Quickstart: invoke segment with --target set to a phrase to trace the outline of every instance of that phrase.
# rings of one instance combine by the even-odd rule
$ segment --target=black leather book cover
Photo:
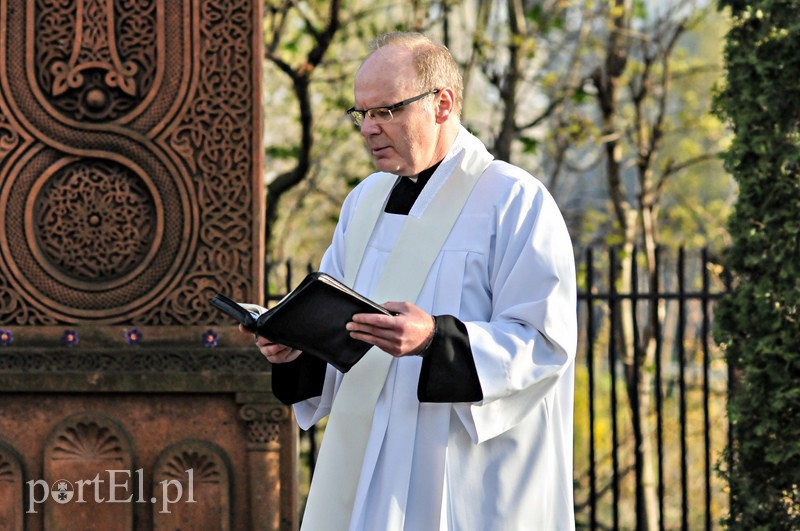
[[[316,272],[308,275],[301,284],[274,307],[259,315],[222,294],[218,294],[211,300],[211,304],[235,318],[247,328],[272,341],[295,348],[324,360],[342,372],[346,372],[360,360],[373,345],[351,338],[345,327],[355,313],[381,313],[392,315],[390,311],[364,297],[325,273]]]

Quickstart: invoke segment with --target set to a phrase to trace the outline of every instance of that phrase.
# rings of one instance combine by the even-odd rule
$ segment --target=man
[[[293,404],[298,421],[304,430],[330,414],[303,522],[303,529],[362,530],[549,530],[574,528],[572,485],[572,424],[574,360],[576,343],[576,294],[573,252],[563,217],[542,184],[520,168],[492,159],[482,144],[459,124],[463,81],[449,50],[419,34],[396,33],[379,38],[355,77],[355,107],[347,111],[360,130],[379,170],[355,187],[343,204],[340,220],[319,269],[350,284],[398,315],[359,314],[346,326],[351,336],[377,346],[345,376],[311,356],[258,337],[256,344],[273,366],[273,391],[283,402]]]

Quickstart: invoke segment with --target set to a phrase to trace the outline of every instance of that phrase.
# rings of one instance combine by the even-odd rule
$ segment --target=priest
[[[375,346],[346,375],[307,354],[259,337],[256,342],[261,352],[273,365],[273,391],[282,402],[293,405],[299,425],[305,429],[329,417],[303,520],[302,530],[418,531],[423,530],[565,530],[574,528],[572,456],[574,362],[576,346],[576,292],[573,248],[562,215],[546,188],[526,171],[492,157],[481,142],[459,123],[463,89],[460,71],[447,48],[417,33],[392,33],[379,38],[355,75],[354,107],[347,111],[362,135],[378,169],[353,189],[342,206],[340,219],[319,268],[393,311],[397,315],[357,314],[342,332]]]

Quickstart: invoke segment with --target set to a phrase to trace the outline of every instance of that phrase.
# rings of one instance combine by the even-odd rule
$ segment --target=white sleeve
[[[505,205],[498,209],[497,234],[494,251],[490,261],[490,278],[492,293],[492,316],[488,322],[465,321],[477,371],[484,397],[480,403],[453,405],[474,443],[493,438],[522,422],[528,413],[557,387],[574,360],[577,340],[576,291],[574,253],[566,226],[554,200],[537,180],[538,186],[516,186]],[[564,379],[566,385],[572,385],[570,377]]]

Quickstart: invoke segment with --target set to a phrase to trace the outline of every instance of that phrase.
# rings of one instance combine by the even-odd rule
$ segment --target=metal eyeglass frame
[[[352,107],[345,112],[349,115],[355,126],[361,127],[366,116],[378,123],[385,123],[391,121],[393,117],[392,111],[396,110],[425,97],[429,95],[437,94],[441,89],[434,89],[413,97],[391,105],[371,108],[362,110]],[[381,116],[384,113],[388,114],[388,118]]]

